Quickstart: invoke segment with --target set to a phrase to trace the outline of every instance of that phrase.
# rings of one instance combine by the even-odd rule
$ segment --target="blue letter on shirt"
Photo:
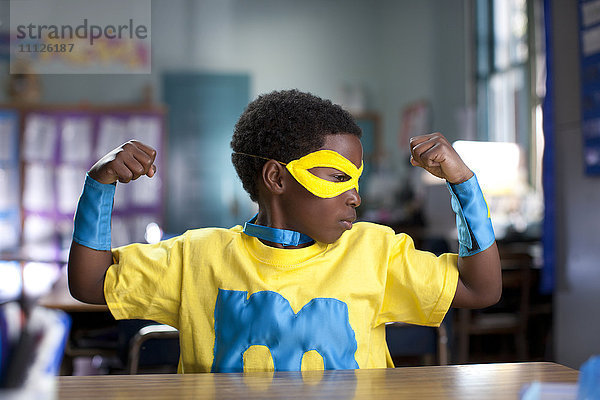
[[[302,356],[306,351],[315,350],[323,357],[324,369],[354,369],[359,368],[354,356],[357,349],[357,345],[354,333],[350,325],[347,304],[334,298],[315,298],[308,303],[295,315],[288,301],[279,294],[271,291],[256,292],[247,299],[247,291],[219,290],[215,310],[215,335],[214,358],[211,372],[243,372],[243,354],[251,345],[263,345],[269,348],[276,371],[297,371],[301,369]]]

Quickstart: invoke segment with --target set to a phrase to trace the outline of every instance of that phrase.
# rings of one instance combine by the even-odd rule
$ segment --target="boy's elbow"
[[[92,304],[106,304],[103,292],[101,289],[95,287],[89,290],[73,284],[69,281],[69,291],[72,297],[77,300],[81,302]]]
[[[78,285],[74,283],[72,279],[68,279],[68,288],[71,296],[75,299],[82,302],[86,302],[84,291],[80,289]]]
[[[70,293],[73,298],[81,302],[93,304],[106,304],[103,291],[103,280],[99,282],[91,282],[84,280],[79,276],[69,273],[68,276],[68,288]]]
[[[484,308],[492,306],[498,303],[500,300],[502,293],[502,287],[501,285],[496,288],[492,290],[487,291],[483,297],[482,295],[482,305],[478,308]]]
[[[69,275],[68,282],[68,288],[70,293],[73,298],[79,301],[88,303],[88,300],[86,295],[86,291],[82,288],[80,284],[77,283],[75,279],[70,276]]]

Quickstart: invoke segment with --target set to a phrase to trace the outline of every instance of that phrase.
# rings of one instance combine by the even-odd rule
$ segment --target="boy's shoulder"
[[[352,243],[353,242],[360,242],[381,243],[387,241],[392,241],[397,236],[393,229],[387,226],[370,222],[358,222],[353,224],[353,227],[342,235],[341,240]]]
[[[242,231],[242,227],[239,224],[231,228],[226,228],[212,227],[191,229],[183,233],[180,237],[184,240],[197,242],[198,241],[207,241],[230,240],[235,237],[239,237]]]
[[[393,229],[388,226],[376,223],[370,222],[357,222],[353,224],[353,228],[348,232],[361,233],[366,233],[391,235],[395,235]]]

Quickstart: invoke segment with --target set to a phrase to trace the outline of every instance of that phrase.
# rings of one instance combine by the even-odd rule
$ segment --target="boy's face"
[[[328,198],[321,198],[311,193],[293,178],[289,171],[286,175],[289,179],[288,189],[282,198],[282,202],[286,228],[298,231],[307,235],[318,241],[326,243],[333,243],[347,230],[351,229],[356,216],[355,208],[360,205],[361,199],[356,189],[348,190],[334,197]],[[319,150],[332,150],[343,156],[358,168],[362,166],[362,146],[359,138],[351,134],[332,134],[326,136],[324,145]],[[333,182],[346,181],[351,178],[345,173],[334,168],[322,167],[316,167],[308,170],[317,177]]]

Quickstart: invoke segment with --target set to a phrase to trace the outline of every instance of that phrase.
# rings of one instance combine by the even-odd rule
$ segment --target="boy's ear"
[[[285,174],[285,167],[278,162],[274,160],[268,160],[264,165],[262,170],[262,174],[261,178],[267,190],[273,194],[282,194],[285,190],[284,176]]]

